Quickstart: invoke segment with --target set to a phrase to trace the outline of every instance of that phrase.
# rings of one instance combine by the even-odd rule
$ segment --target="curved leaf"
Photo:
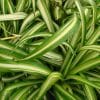
[[[100,27],[98,27],[95,31],[93,35],[91,37],[87,42],[86,45],[91,45],[96,42],[99,37],[100,37],[100,31],[99,33]],[[76,57],[71,65],[71,69],[72,68],[76,66],[77,63],[78,65],[78,63],[85,54],[86,54],[87,50],[83,50],[85,51],[80,51],[77,55],[77,57]]]
[[[96,57],[98,58],[91,59],[85,62],[81,63],[74,68],[70,71],[70,74],[75,74],[83,71],[86,70],[93,68],[97,65],[100,65],[100,57]]]
[[[27,1],[25,0],[19,0],[16,7],[16,12],[19,12],[24,10],[25,5]]]
[[[38,7],[43,18],[50,32],[54,32],[54,29],[52,20],[47,6],[44,0],[37,0],[37,7]]]
[[[29,30],[26,32],[24,32],[22,36],[16,44],[16,46],[18,46],[23,45],[26,41],[25,40],[28,40],[27,37],[34,34],[44,28],[45,24],[44,22],[39,22],[41,23],[38,23]],[[24,43],[23,41],[24,40]]]
[[[56,72],[52,72],[44,82],[40,88],[40,90],[36,98],[36,100],[40,100],[49,89],[60,79],[61,79],[62,75],[60,73]]]
[[[62,88],[60,85],[56,84],[55,84],[54,88],[57,92],[58,90],[58,94],[59,93],[65,97],[66,99],[71,100],[77,100],[74,96]]]
[[[18,13],[8,14],[0,15],[0,21],[9,21],[16,20],[20,20],[24,19],[27,15],[26,13],[22,12],[16,12]]]
[[[26,87],[24,88],[19,91],[18,92],[15,96],[13,96],[12,100],[20,100],[23,95],[29,91],[30,91],[31,87]]]
[[[25,56],[27,53],[22,49],[18,47],[15,49],[15,45],[10,43],[6,41],[0,40],[0,48],[3,49],[13,52],[14,51],[16,53],[21,54]],[[2,50],[2,52],[3,52],[3,51]]]
[[[85,89],[86,95],[88,99],[89,100],[97,100],[95,92],[93,88],[94,87],[88,86],[90,85],[85,85]]]
[[[80,21],[79,21],[77,17],[75,16],[72,23],[72,20],[70,21],[65,25],[58,31],[48,39],[47,39],[39,46],[34,50],[32,52],[29,56],[28,54],[28,57],[27,57],[22,60],[26,60],[27,59],[39,57],[39,56],[44,54],[45,53],[49,50],[51,50],[55,48],[60,44],[65,41],[68,37],[68,35],[69,35],[75,31],[77,31],[79,26]]]
[[[82,50],[91,50],[95,51],[100,52],[100,46],[98,45],[91,45],[87,46],[83,46],[82,48],[79,49]]]
[[[40,83],[40,81],[33,82],[27,81],[25,82],[21,82],[13,84],[5,88],[2,92],[0,96],[1,100],[5,100],[7,97],[7,96],[11,90],[12,91],[14,89],[27,86],[32,86],[34,84]]]
[[[11,71],[16,72],[21,72],[22,71],[33,74],[40,74],[46,76],[44,75],[49,75],[51,73],[50,69],[38,61],[33,60],[35,61],[17,61],[19,62],[15,61],[3,59],[0,59],[0,68],[1,70],[0,71],[7,72]]]
[[[75,0],[75,4],[76,4],[79,11],[81,17],[82,27],[82,45],[83,45],[85,41],[86,31],[86,23],[85,14],[80,2],[78,1],[80,0]]]
[[[73,79],[81,82],[86,84],[95,88],[100,89],[100,84],[95,83],[97,82],[89,81],[89,80],[78,75],[70,75],[67,77],[67,81],[69,79]]]
[[[35,14],[32,13],[27,16],[24,20],[21,26],[19,33],[21,34],[25,29],[28,24],[32,21],[34,21],[34,19],[38,17],[39,15],[40,17],[40,12],[38,11],[36,11]]]

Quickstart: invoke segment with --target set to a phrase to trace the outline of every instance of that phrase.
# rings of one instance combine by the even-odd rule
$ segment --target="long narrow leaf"
[[[60,77],[62,77],[60,73],[56,72],[54,72],[50,74],[46,80],[42,85],[38,94],[36,98],[36,100],[40,100],[44,95],[52,86],[53,85],[60,79],[62,78]]]
[[[34,19],[38,17],[39,15],[40,17],[40,13],[41,12],[37,11],[36,10],[35,15],[32,13],[27,16],[24,20],[22,24],[19,32],[20,34],[24,31],[26,27],[30,22],[34,21]]]
[[[80,50],[91,50],[95,51],[100,52],[100,46],[98,45],[91,45],[87,46],[83,46]]]
[[[32,52],[29,56],[28,54],[28,57],[24,58],[23,60],[29,59],[33,57],[35,58],[40,56],[41,55],[45,53],[49,50],[53,49],[63,42],[67,39],[69,35],[75,31],[77,31],[80,24],[79,25],[80,22],[76,16],[75,15],[73,23],[71,19],[71,21],[68,21],[70,22],[65,25],[58,31],[52,36],[48,39],[44,41],[44,43],[39,46],[34,50]]]
[[[0,21],[9,21],[16,20],[20,20],[24,19],[27,15],[26,13],[22,12],[16,12],[18,13],[8,14],[0,15]]]
[[[37,5],[44,20],[50,32],[54,32],[53,22],[52,21],[49,11],[47,7],[47,5],[46,5],[44,0],[37,0]]]
[[[16,72],[20,71],[21,72],[22,71],[30,73],[34,73],[44,75],[49,75],[51,71],[49,71],[51,70],[39,62],[35,61],[26,61],[24,62],[20,61],[18,62],[4,59],[0,59],[0,68],[1,70],[0,71],[6,72],[13,71],[11,72]]]
[[[12,85],[5,88],[2,92],[0,96],[1,100],[5,100],[10,91],[16,88],[28,86],[32,86],[34,84],[41,83],[39,81],[33,82],[27,81],[25,82],[21,82],[13,84]]]
[[[66,78],[69,79],[73,79],[81,82],[86,84],[95,88],[100,89],[100,84],[98,84],[92,81],[89,81],[89,80],[78,75],[70,75]]]
[[[58,93],[62,94],[66,99],[71,100],[77,100],[74,96],[62,88],[60,85],[56,84],[54,87],[55,90],[59,92]]]
[[[96,65],[100,65],[100,57],[99,57],[92,59],[88,61],[81,63],[74,68],[72,69],[70,73],[73,74],[75,74],[82,71],[94,68]]]

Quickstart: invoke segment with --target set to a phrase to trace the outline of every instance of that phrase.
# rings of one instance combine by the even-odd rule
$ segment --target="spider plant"
[[[0,0],[0,80],[0,100],[99,100],[100,96],[100,4],[99,0]]]

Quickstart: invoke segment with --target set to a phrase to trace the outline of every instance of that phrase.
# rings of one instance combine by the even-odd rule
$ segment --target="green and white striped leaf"
[[[37,84],[41,82],[39,81],[33,81],[35,82],[27,81],[23,81],[25,82],[20,82],[13,84],[12,84],[9,86],[8,86],[2,91],[0,96],[1,100],[5,100],[7,97],[7,96],[11,90],[12,91],[14,89],[27,86],[32,86],[33,84]]]
[[[37,0],[37,5],[42,16],[48,28],[48,29],[50,32],[54,32],[54,28],[52,20],[50,14],[49,10],[44,0]]]
[[[38,11],[34,12],[36,13],[32,13],[27,16],[24,20],[21,26],[19,33],[21,34],[25,29],[27,25],[31,22],[35,20],[35,17],[36,19],[39,15],[40,17],[40,12]]]
[[[47,78],[44,82],[40,88],[40,90],[36,98],[36,100],[40,100],[51,87],[60,79],[62,79],[62,75],[60,73],[56,72],[52,72]]]
[[[87,46],[83,46],[80,50],[91,50],[95,51],[100,52],[100,46],[98,45],[91,45]]]
[[[98,57],[97,57],[93,59],[91,59],[85,62],[78,64],[80,65],[75,66],[75,68],[73,68],[70,72],[70,74],[75,74],[83,71],[86,70],[95,68],[97,65],[100,65],[100,56]]]
[[[21,61],[15,62],[17,61],[8,60],[1,58],[0,59],[0,68],[1,70],[0,71],[3,72],[10,72],[8,71],[17,72],[25,72],[29,73],[33,74],[31,73],[36,74],[40,74],[46,76],[44,75],[48,75],[52,72],[51,71],[49,68],[38,61],[27,61],[23,62]]]
[[[69,79],[73,79],[77,81],[81,82],[93,87],[94,88],[100,89],[100,84],[95,83],[97,82],[89,81],[89,80],[78,75],[70,75],[67,77],[67,81]]]
[[[67,91],[62,88],[64,87],[59,86],[61,85],[55,84],[54,89],[64,97],[69,100],[77,100],[74,96]]]
[[[18,13],[8,14],[0,15],[0,21],[7,21],[18,20],[22,20],[28,15],[26,13],[22,12],[16,12]]]
[[[27,59],[39,57],[39,56],[44,54],[45,53],[49,50],[51,50],[55,48],[60,44],[65,41],[68,37],[70,35],[75,31],[77,31],[80,24],[80,22],[76,16],[74,16],[74,19],[70,21],[66,24],[58,31],[48,39],[43,42],[43,44],[42,44],[36,48],[36,49],[32,51],[32,53],[22,60],[26,60]]]

